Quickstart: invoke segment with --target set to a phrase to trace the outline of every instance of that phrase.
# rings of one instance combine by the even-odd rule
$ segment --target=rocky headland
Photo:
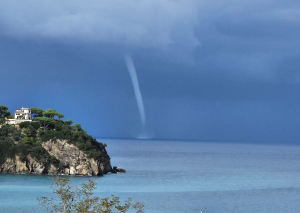
[[[0,173],[21,174],[38,174],[61,175],[85,175],[100,176],[109,173],[125,172],[126,171],[118,167],[112,168],[109,155],[107,154],[106,145],[98,141],[81,128],[80,124],[72,125],[72,121],[63,121],[59,119],[55,119],[55,115],[61,113],[57,113],[53,110],[42,111],[42,117],[37,117],[32,121],[25,121],[15,125],[5,124],[4,122],[0,123]],[[53,116],[49,116],[49,112],[53,112]],[[31,108],[33,112],[35,108]]]

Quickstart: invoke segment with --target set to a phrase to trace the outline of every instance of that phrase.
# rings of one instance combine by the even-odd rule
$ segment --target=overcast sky
[[[300,1],[254,0],[197,1],[169,0],[116,0],[112,1],[92,0],[54,0],[50,1],[16,0],[2,0],[0,4],[0,63],[1,93],[0,104],[8,106],[11,112],[23,106],[27,107],[52,108],[64,114],[66,118],[82,124],[83,128],[95,137],[118,138],[185,139],[183,140],[289,143],[300,143],[300,70]],[[132,58],[137,75],[145,112],[145,127],[143,127],[131,79],[125,61],[128,56]]]

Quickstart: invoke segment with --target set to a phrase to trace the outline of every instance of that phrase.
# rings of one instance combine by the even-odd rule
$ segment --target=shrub
[[[32,137],[25,137],[21,139],[21,142],[25,144],[27,143],[28,144],[33,145],[34,143],[34,141]]]
[[[77,130],[81,130],[81,125],[79,124],[74,124],[73,127]]]
[[[1,165],[6,161],[4,160],[8,157],[13,157],[15,153],[15,151],[16,145],[15,145],[13,140],[9,138],[5,138],[4,140],[0,140],[0,165]]]
[[[23,152],[20,156],[20,161],[23,162],[28,161],[28,158],[27,157]]]
[[[0,118],[0,125],[4,124],[5,122],[5,118]]]
[[[19,130],[15,127],[10,125],[3,125],[0,129],[0,135],[3,136],[8,136],[8,135],[18,131]]]
[[[60,159],[59,161],[56,157],[53,156],[51,156],[48,158],[48,162],[56,166],[57,167],[59,167],[60,163]]]
[[[26,127],[23,131],[26,135],[28,137],[35,137],[36,136],[36,132],[35,128],[30,125],[29,125],[27,129]]]
[[[55,123],[55,130],[57,131],[61,131],[63,129],[63,125],[65,124],[61,123],[63,122],[57,121]]]
[[[19,124],[19,126],[21,129],[26,128],[28,128],[28,126],[31,126],[36,130],[40,128],[40,126],[39,122],[33,122],[25,121],[27,122],[23,122]]]
[[[42,146],[40,146],[36,144],[34,144],[36,145],[32,147],[29,154],[34,158],[37,158],[35,159],[40,160],[47,157],[49,155]]]
[[[20,139],[20,133],[19,132],[15,132],[13,135],[13,139],[16,141],[19,141]]]
[[[39,122],[31,122],[30,125],[36,130],[37,130],[41,127],[40,126]]]
[[[47,130],[49,131],[45,131],[44,134],[43,133],[40,137],[43,142],[48,141],[55,138],[60,139],[65,139],[65,135],[61,132],[53,130]]]
[[[27,121],[25,122],[23,122],[19,124],[19,126],[21,129],[26,128],[28,127],[31,122]]]

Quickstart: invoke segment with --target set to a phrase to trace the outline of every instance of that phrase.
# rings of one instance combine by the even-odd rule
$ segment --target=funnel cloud
[[[130,76],[133,86],[136,99],[140,115],[141,122],[143,126],[143,130],[145,127],[146,118],[145,113],[143,100],[139,86],[138,78],[136,72],[134,64],[131,56],[126,56],[125,58],[125,62],[130,75]]]

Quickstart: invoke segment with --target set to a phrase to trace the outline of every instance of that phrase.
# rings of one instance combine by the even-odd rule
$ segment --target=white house
[[[29,108],[23,108],[22,106],[22,108],[15,111],[15,119],[29,120],[33,120],[32,119],[31,109]]]
[[[21,123],[25,121],[27,121],[31,122],[32,120],[32,113],[30,108],[23,108],[22,106],[22,108],[15,111],[15,119],[7,119],[6,117],[6,123],[9,124],[17,124]]]

